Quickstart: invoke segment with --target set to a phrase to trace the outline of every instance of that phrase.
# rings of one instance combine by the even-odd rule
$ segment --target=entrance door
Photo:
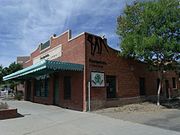
[[[116,77],[114,76],[106,76],[106,86],[107,94],[107,98],[115,98],[116,96]]]
[[[59,105],[59,78],[55,78],[54,81],[54,99],[53,97],[54,101],[53,99],[54,105]]]
[[[165,87],[166,93],[166,97],[169,98],[169,81],[167,80],[165,80]]]
[[[140,96],[144,96],[146,94],[145,89],[145,78],[139,78],[139,84]]]
[[[34,96],[32,95],[31,94],[31,81],[27,81],[27,85],[26,89],[27,87],[26,99],[27,101],[31,101],[31,96]]]

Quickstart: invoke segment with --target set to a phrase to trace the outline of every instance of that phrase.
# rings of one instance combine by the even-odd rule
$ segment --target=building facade
[[[25,99],[34,102],[46,104],[52,104],[67,108],[83,111],[87,111],[88,107],[94,109],[118,105],[125,101],[129,102],[139,98],[154,95],[156,96],[159,80],[156,72],[151,72],[147,70],[147,65],[141,62],[123,58],[119,56],[119,52],[109,47],[105,38],[85,32],[75,37],[71,38],[71,33],[69,30],[58,36],[52,36],[46,43],[41,43],[35,51],[31,53],[29,60],[25,62],[23,66],[26,68],[19,72],[4,78],[5,80],[10,79],[17,78],[25,80]],[[161,95],[162,95],[168,98],[172,96],[173,90],[179,88],[179,79],[175,72],[168,72],[165,76],[164,86]]]
[[[24,65],[24,63],[30,59],[30,56],[18,56],[16,62],[16,63]]]
[[[21,64],[24,69],[24,67],[23,66],[25,62],[29,60],[31,58],[28,56],[18,56],[16,62],[16,63]],[[24,94],[25,88],[23,83],[19,83],[16,87],[18,93],[19,92],[23,94]]]

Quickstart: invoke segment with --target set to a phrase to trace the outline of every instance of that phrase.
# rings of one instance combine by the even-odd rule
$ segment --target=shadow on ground
[[[158,118],[152,118],[151,120],[145,121],[144,123],[140,123],[143,124],[148,125],[161,128],[169,130],[177,131],[180,132],[180,112],[173,112],[169,113],[162,113],[162,116]]]
[[[168,109],[180,109],[180,98],[172,98],[174,99],[169,99],[161,100],[160,102],[161,106],[163,106]],[[153,103],[154,104],[158,103],[157,102],[157,100],[152,100],[150,99],[146,101]]]
[[[147,121],[142,124],[144,124],[152,126],[156,126],[157,127],[166,129],[180,132],[180,110],[179,112],[180,108],[180,99],[178,98],[173,98],[175,99],[171,99],[163,100],[161,102],[161,106],[165,107],[165,108],[170,110],[170,112],[162,112],[162,116],[163,116],[162,118],[158,118]],[[155,102],[151,102],[155,104],[157,103]]]

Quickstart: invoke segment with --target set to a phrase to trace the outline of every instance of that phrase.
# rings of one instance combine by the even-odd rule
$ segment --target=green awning
[[[83,71],[84,66],[80,64],[69,63],[65,62],[55,61],[44,60],[40,61],[40,62],[28,67],[13,73],[3,77],[3,79],[4,81],[17,78],[22,78],[33,75],[37,75],[51,73],[57,71],[65,70],[74,71]]]

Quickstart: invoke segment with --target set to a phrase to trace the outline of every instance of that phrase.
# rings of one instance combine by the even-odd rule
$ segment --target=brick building
[[[21,64],[22,64],[23,67],[24,65],[24,63],[30,59],[30,56],[18,56],[16,62],[16,63]]]
[[[22,65],[23,66],[25,62],[29,60],[30,58],[30,56],[18,56],[16,62],[17,63]],[[18,93],[19,92],[24,93],[25,89],[25,88],[23,83],[19,83],[16,87]]]
[[[52,104],[67,108],[84,111],[88,110],[89,105],[91,109],[93,109],[110,106],[113,106],[125,101],[129,101],[130,102],[141,97],[156,95],[157,91],[157,87],[159,80],[156,72],[149,72],[145,63],[123,58],[118,56],[118,51],[113,49],[107,45],[107,39],[85,32],[75,37],[71,38],[71,31],[67,31],[56,37],[54,34],[47,42],[41,43],[35,51],[31,53],[29,60],[24,63],[24,69],[4,77],[4,80],[13,79],[21,79],[25,80],[25,99],[34,102],[46,104]],[[166,97],[170,97],[173,89],[179,88],[179,77],[173,72],[166,73],[163,90],[161,94]]]

